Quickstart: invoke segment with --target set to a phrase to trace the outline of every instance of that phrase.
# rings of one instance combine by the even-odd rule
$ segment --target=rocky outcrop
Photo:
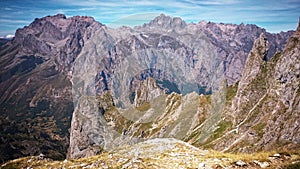
[[[159,14],[161,15],[155,18],[151,21],[148,23],[143,24],[141,27],[137,26],[138,29],[143,28],[144,30],[155,29],[159,28],[165,30],[179,30],[179,31],[183,29],[187,26],[186,22],[181,19],[182,18],[176,17],[172,18],[172,17],[164,15],[165,14]]]
[[[221,138],[213,142],[215,148],[225,151],[233,151],[252,152],[260,150],[287,149],[299,149],[299,127],[295,127],[299,122],[300,109],[299,108],[299,85],[300,81],[299,56],[300,49],[299,42],[299,27],[296,32],[292,35],[283,51],[276,54],[268,61],[263,61],[268,50],[268,43],[263,34],[257,39],[253,48],[247,60],[241,81],[239,83],[237,94],[233,100],[230,114],[235,120],[231,130],[227,130]]]
[[[249,154],[238,154],[222,153],[210,150],[203,150],[193,146],[185,142],[171,138],[158,138],[156,139],[149,140],[130,146],[122,146],[108,153],[103,153],[99,155],[75,160],[53,161],[52,159],[46,158],[42,155],[22,158],[10,161],[1,165],[1,168],[61,168],[158,168],[163,169],[184,168],[213,169],[226,168],[230,169],[239,168],[249,168],[253,169],[270,168],[296,168],[300,165],[298,160],[299,154],[295,153],[291,154],[285,153],[280,153],[272,154],[269,152]]]
[[[243,70],[243,75],[239,83],[237,92],[236,99],[234,99],[232,104],[233,108],[233,115],[237,117],[235,119],[238,121],[234,123],[241,123],[247,114],[251,109],[257,102],[266,92],[268,87],[263,78],[267,77],[261,77],[261,82],[257,84],[257,77],[262,74],[265,73],[266,69],[265,67],[266,57],[269,50],[269,43],[267,40],[266,36],[262,33],[259,38],[255,42],[253,48],[250,53],[246,62],[244,72]],[[255,94],[252,90],[256,90]]]
[[[92,31],[101,27],[101,24],[97,22],[91,17],[83,17],[77,16],[69,18],[61,14],[59,14],[54,16],[50,16],[39,19],[38,18],[28,26],[17,30],[13,43],[20,45],[19,50],[20,48],[19,55],[25,54],[30,55],[42,56],[45,60],[52,59],[55,63],[57,68],[62,72],[67,72],[72,70],[72,63],[75,59],[77,55],[81,52],[82,47],[84,46],[84,42],[90,38]]]

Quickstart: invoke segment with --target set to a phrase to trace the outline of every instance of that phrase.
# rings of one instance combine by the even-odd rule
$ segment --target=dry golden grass
[[[110,152],[105,152],[100,155],[73,160],[55,161],[47,159],[41,160],[37,157],[26,157],[11,161],[0,167],[1,168],[27,168],[27,167],[40,169],[53,168],[85,168],[83,167],[92,168],[123,168],[121,167],[130,168],[171,168],[175,166],[175,168],[197,168],[200,163],[204,163],[209,166],[235,166],[235,162],[240,160],[247,163],[252,168],[259,168],[259,166],[253,163],[255,161],[266,162],[270,163],[269,169],[275,168],[280,166],[282,168],[288,166],[294,162],[293,165],[297,167],[300,159],[300,151],[298,150],[293,151],[277,152],[273,151],[267,152],[258,152],[250,154],[242,153],[224,153],[213,150],[208,150],[206,151],[195,148],[183,142],[176,142],[154,142],[138,144],[138,146],[124,146],[116,149]],[[155,147],[160,146],[167,146],[167,145],[173,148],[167,148],[161,151],[154,151]],[[281,158],[274,161],[270,157],[277,153],[282,154]],[[131,151],[139,151],[138,157]],[[283,155],[288,155],[290,158],[284,158]]]
[[[255,160],[262,161],[268,161],[270,156],[271,156],[277,153],[275,151],[265,152],[259,152],[250,154],[244,153],[224,153],[213,150],[210,150],[210,154],[207,156],[204,157],[207,158],[228,158],[233,160],[231,161],[236,161],[241,160],[246,162],[250,162]]]

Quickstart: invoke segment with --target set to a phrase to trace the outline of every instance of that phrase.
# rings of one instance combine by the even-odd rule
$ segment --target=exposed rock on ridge
[[[300,45],[299,41],[300,37],[300,31],[298,27],[296,32],[292,35],[283,51],[278,53],[267,62],[263,61],[264,55],[267,48],[262,35],[256,42],[247,60],[241,81],[239,83],[237,94],[232,102],[231,115],[234,116],[235,122],[232,128],[234,130],[228,130],[224,136],[213,142],[214,147],[224,151],[233,151],[252,152],[260,150],[271,150],[275,148],[280,149],[299,149],[299,123],[300,109],[299,94],[300,76],[299,61]]]
[[[243,71],[243,75],[239,83],[236,98],[238,98],[233,101],[233,109],[236,108],[236,110],[234,110],[233,115],[240,119],[244,119],[246,114],[241,112],[249,111],[253,106],[257,102],[253,100],[258,100],[258,98],[254,97],[257,96],[261,98],[266,91],[267,85],[267,84],[262,83],[260,87],[258,84],[255,84],[251,87],[258,89],[255,96],[249,89],[249,85],[255,80],[256,80],[258,75],[263,73],[262,72],[265,68],[266,56],[268,52],[269,48],[269,43],[266,38],[263,32],[260,36],[254,43],[253,49],[251,50],[245,65],[245,69]],[[244,93],[246,92],[244,91],[249,91],[248,95]],[[242,121],[239,121],[235,123],[239,123]],[[253,105],[248,105],[251,104]]]
[[[10,168],[14,167],[19,168],[74,168],[157,168],[164,169],[183,168],[214,169],[225,168],[229,169],[240,168],[249,168],[253,169],[270,168],[294,168],[299,165],[299,161],[297,163],[297,158],[299,159],[299,154],[282,154],[267,152],[263,152],[252,154],[236,154],[222,153],[210,150],[202,150],[185,142],[171,138],[161,138],[159,139],[148,140],[132,146],[122,146],[107,153],[103,153],[99,155],[75,160],[54,161],[45,157],[44,159],[42,155],[22,158],[10,161],[1,165],[1,168]]]

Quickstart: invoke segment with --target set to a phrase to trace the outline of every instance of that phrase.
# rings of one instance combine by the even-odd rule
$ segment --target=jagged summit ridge
[[[244,87],[241,85],[246,84],[248,84],[254,79],[252,78],[257,76],[257,74],[261,73],[262,67],[260,66],[264,63],[263,62],[267,60],[266,56],[267,56],[270,46],[269,42],[267,39],[265,34],[263,33],[261,33],[261,34],[259,37],[254,43],[252,50],[251,50],[245,65],[246,68],[247,66],[247,69],[244,69],[242,78],[241,78],[239,87]]]
[[[49,16],[39,19],[37,19],[28,26],[17,30],[13,43],[17,45],[21,45],[18,55],[30,54],[31,55],[38,55],[48,60],[48,59],[55,60],[58,65],[57,68],[61,70],[61,69],[65,69],[71,71],[71,66],[70,62],[73,62],[75,58],[80,52],[82,47],[84,46],[85,40],[89,39],[91,35],[91,31],[95,31],[95,29],[100,29],[103,25],[100,23],[95,21],[92,17],[82,16],[76,16],[68,18],[62,14],[58,14],[53,16]]]
[[[160,14],[160,15],[156,17],[148,23],[143,25],[143,27],[154,27],[164,29],[181,29],[187,26],[186,22],[184,21],[179,17],[173,17],[167,16],[164,14]]]
[[[292,35],[283,51],[275,54],[270,60],[266,61],[263,59],[266,51],[268,49],[266,39],[262,36],[256,40],[255,44],[248,58],[244,69],[242,78],[238,85],[237,92],[231,104],[231,116],[234,120],[233,129],[228,131],[220,140],[214,142],[215,148],[225,151],[229,150],[247,152],[254,152],[260,149],[267,150],[272,150],[275,146],[279,149],[296,149],[299,144],[299,128],[294,125],[299,123],[300,108],[299,95],[300,76],[299,65],[299,28],[293,35]],[[238,148],[238,146],[247,143],[245,146]]]

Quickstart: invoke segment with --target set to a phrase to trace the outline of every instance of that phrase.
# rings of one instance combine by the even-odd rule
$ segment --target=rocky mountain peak
[[[174,17],[166,16],[165,14],[161,14],[155,18],[147,24],[144,24],[143,27],[154,27],[168,29],[176,29],[183,28],[187,26],[186,22],[184,21],[179,17]]]
[[[255,41],[246,61],[241,80],[240,79],[238,90],[236,97],[233,101],[232,107],[235,114],[236,115],[240,118],[240,116],[244,116],[246,114],[240,114],[245,110],[245,106],[246,102],[251,101],[252,103],[252,99],[256,99],[255,98],[252,94],[253,93],[246,93],[243,91],[247,91],[247,89],[252,82],[256,79],[259,74],[261,74],[264,68],[264,62],[270,46],[268,41],[265,35],[265,33],[261,33],[260,35]],[[256,96],[260,98],[261,95]]]
[[[263,58],[265,61],[265,58],[268,52],[270,46],[266,36],[264,32],[260,34],[259,38],[255,41],[254,45],[253,49],[254,47],[254,50],[258,50],[255,52],[259,52],[260,56],[263,56],[262,60]]]
[[[13,42],[16,45],[20,45],[18,56],[27,55],[32,55],[39,56],[47,60],[51,59],[56,61],[58,69],[62,70],[63,69],[70,71],[72,66],[70,64],[79,53],[84,45],[85,41],[90,38],[91,32],[100,29],[103,25],[100,23],[95,21],[92,17],[82,16],[76,16],[67,18],[64,14],[57,14],[57,15],[40,18],[35,19],[30,25],[23,28],[17,30]]]
[[[81,16],[76,16],[68,18],[64,15],[62,14],[58,14],[53,16],[48,16],[41,18],[36,18],[29,26],[25,26],[25,27],[17,30],[16,33],[15,40],[17,43],[21,43],[26,37],[34,39],[41,39],[53,42],[64,39],[65,38],[69,35],[73,33],[77,30],[83,29],[88,27],[94,23],[96,25],[96,21],[91,17]]]
[[[1,130],[7,133],[13,133],[19,129],[11,130],[8,128],[24,128],[23,124],[32,122],[24,121],[25,118],[36,121],[38,117],[35,112],[43,111],[47,123],[52,123],[49,132],[44,131],[40,138],[36,139],[39,145],[46,144],[53,150],[59,152],[64,151],[64,153],[57,153],[58,157],[63,157],[66,151],[68,144],[65,136],[68,135],[68,131],[70,124],[70,118],[73,111],[72,92],[71,83],[69,79],[72,75],[73,63],[78,56],[84,46],[91,37],[94,32],[102,29],[102,24],[95,21],[92,17],[76,16],[67,18],[65,15],[59,14],[52,16],[48,16],[36,19],[28,26],[21,28],[16,31],[15,37],[12,41],[1,46],[0,51],[0,68],[1,66],[0,75],[0,111],[4,113],[0,115],[0,123],[6,121],[12,124],[5,126],[1,125]],[[41,146],[35,146],[31,143],[25,141],[17,145],[25,148],[27,144],[36,148],[34,150],[30,148],[18,153],[19,155],[27,155],[36,153],[35,150],[41,153]],[[10,144],[14,141],[4,139],[5,141],[1,143],[1,152],[15,152],[6,144]],[[19,106],[25,108],[21,112],[20,118],[15,118],[16,111],[12,109],[17,102]],[[31,127],[36,129],[30,129],[28,138],[39,132],[41,129],[32,123]],[[7,159],[7,156],[0,153],[0,159]],[[61,132],[54,132],[59,124]],[[52,143],[45,143],[44,137]],[[66,122],[62,122],[62,118],[66,118]],[[48,154],[46,149],[42,152]],[[57,142],[63,141],[63,144]],[[26,129],[21,131],[27,131]]]

